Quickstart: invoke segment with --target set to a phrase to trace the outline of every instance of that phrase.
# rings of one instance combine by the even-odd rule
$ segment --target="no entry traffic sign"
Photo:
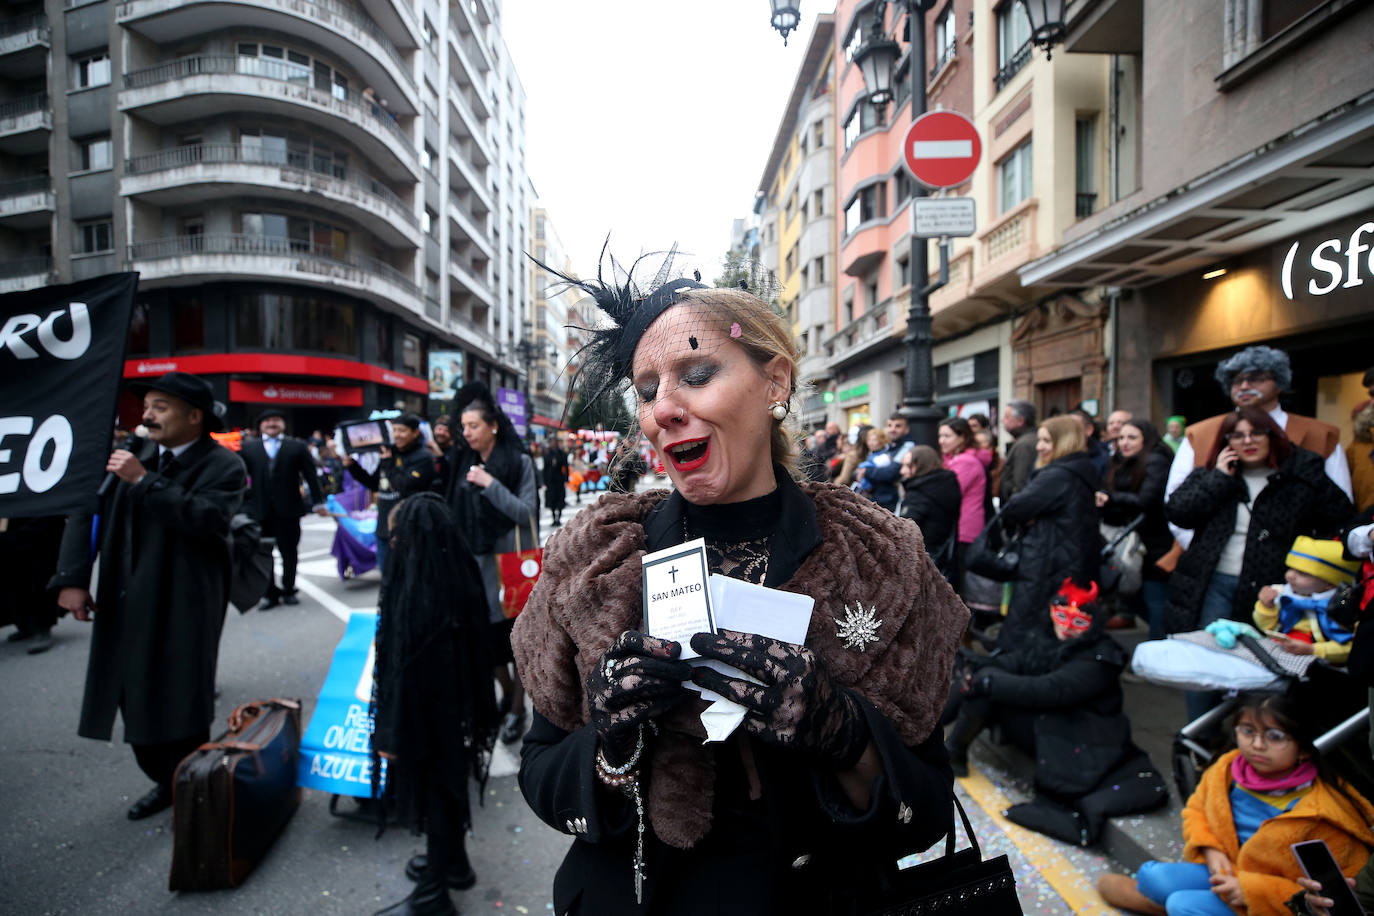
[[[952,111],[939,110],[927,113],[916,119],[908,130],[903,145],[904,160],[910,173],[918,181],[929,188],[945,188],[961,184],[973,174],[981,155],[981,140],[973,123],[967,117]]]

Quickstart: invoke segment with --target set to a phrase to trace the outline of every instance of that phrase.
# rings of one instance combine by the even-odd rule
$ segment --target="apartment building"
[[[757,238],[763,265],[776,273],[780,285],[779,306],[792,325],[802,351],[799,381],[802,393],[800,420],[806,429],[823,427],[828,418],[830,372],[824,352],[824,341],[835,321],[835,183],[835,120],[832,87],[835,16],[820,15],[803,51],[801,62],[756,194],[756,205],[761,222]]]
[[[517,388],[519,367],[512,353],[529,287],[518,256],[528,245],[529,182],[524,169],[523,91],[499,35],[499,3],[386,0],[53,0],[30,6],[9,5],[10,19],[0,24],[0,290],[21,289],[130,269],[140,272],[140,291],[130,335],[126,375],[137,378],[180,368],[210,377],[234,424],[246,423],[265,402],[288,406],[297,431],[373,406],[425,407],[430,351],[461,354],[466,376]]]
[[[529,267],[530,273],[531,306],[526,337],[531,345],[531,373],[530,388],[534,399],[532,420],[540,437],[565,428],[564,412],[571,399],[571,375],[565,368],[584,343],[579,316],[572,305],[579,296],[561,287],[562,281],[532,262]],[[536,207],[531,218],[533,229],[533,254],[538,261],[571,276],[571,264],[552,220],[546,208]]]
[[[930,296],[937,408],[960,413],[985,412],[995,417],[1005,399],[1035,392],[1042,408],[1064,408],[1100,394],[1106,359],[1100,329],[1094,339],[1078,305],[1054,304],[1051,323],[1033,317],[1036,291],[1023,289],[1016,268],[1047,251],[1086,208],[1099,208],[1106,203],[1074,189],[1091,183],[1075,173],[1075,146],[1099,144],[1084,132],[1108,111],[1110,58],[1102,55],[1045,55],[1031,46],[1028,20],[1020,1],[944,0],[925,13],[926,108],[955,110],[971,118],[979,130],[984,146],[978,169],[964,185],[934,193],[975,199],[977,234],[947,242],[948,282]],[[900,39],[902,53],[892,79],[893,99],[877,104],[871,102],[853,55],[874,32],[872,2],[841,0],[836,9],[837,120],[840,125],[838,179],[839,320],[827,345],[841,424],[880,423],[902,400],[905,369],[904,335],[911,298],[911,180],[902,161],[902,141],[911,122],[909,30],[903,11],[889,4],[880,32]],[[940,245],[930,240],[927,251],[930,281],[939,277]]]
[[[1297,382],[1287,407],[1338,425],[1349,441],[1350,408],[1366,398],[1359,376],[1374,363],[1374,332],[1368,291],[1374,274],[1374,53],[1374,6],[1337,0],[1172,0],[1078,0],[1069,4],[1065,59],[1109,54],[1117,91],[1100,155],[1109,193],[1105,204],[1064,230],[1057,249],[1018,269],[1022,283],[1043,295],[1089,303],[1118,318],[1106,325],[1115,405],[1161,420],[1175,412],[1195,419],[1216,413],[1229,403],[1211,375],[1219,357],[1258,341],[1288,350]]]

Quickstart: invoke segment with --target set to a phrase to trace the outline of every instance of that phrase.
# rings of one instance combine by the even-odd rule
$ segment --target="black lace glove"
[[[722,630],[716,635],[701,632],[692,637],[692,648],[704,657],[720,660],[763,682],[756,684],[703,667],[693,668],[693,682],[749,709],[743,727],[766,742],[803,751],[839,769],[853,768],[869,742],[868,728],[855,694],[834,682],[817,655],[804,647],[761,636]]]
[[[639,727],[679,703],[696,695],[683,687],[681,682],[691,677],[691,667],[685,662],[677,660],[681,650],[678,644],[654,638],[636,631],[625,631],[587,675],[586,687],[590,710],[590,721],[600,736],[603,754],[609,763],[618,764],[629,759],[633,751]]]
[[[962,688],[962,693],[967,697],[973,698],[991,695],[996,669],[987,668],[980,671],[972,672],[969,679]]]

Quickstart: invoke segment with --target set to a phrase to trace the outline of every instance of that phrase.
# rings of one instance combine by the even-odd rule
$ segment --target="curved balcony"
[[[50,176],[41,175],[0,182],[0,224],[10,229],[23,230],[49,227],[55,207],[55,197]]]
[[[127,0],[119,5],[118,22],[159,43],[173,43],[191,36],[232,29],[255,28],[289,34],[326,50],[338,60],[347,61],[358,77],[400,114],[410,117],[418,112],[418,91],[410,66],[383,29],[363,10],[342,0]]]
[[[826,215],[812,218],[802,229],[799,241],[799,256],[803,265],[818,257],[821,257],[833,250],[832,240],[835,224],[833,217]]]
[[[474,299],[488,307],[495,307],[495,298],[490,281],[490,265],[485,270],[487,277],[479,278],[472,273],[470,267],[462,262],[460,258],[450,256],[448,260],[448,272],[451,282],[451,295],[462,295],[468,298]]]
[[[415,142],[378,104],[351,91],[328,91],[308,85],[309,76],[282,62],[267,59],[230,56],[197,56],[182,58],[126,74],[118,105],[121,111],[134,113],[156,124],[174,124],[203,117],[207,110],[257,112],[305,122],[346,137],[380,168],[388,180],[418,182],[420,174]]]
[[[40,12],[22,15],[0,21],[0,71],[7,79],[16,80],[42,76],[46,70],[47,59],[51,43],[51,32],[46,15]]]
[[[40,288],[48,285],[54,280],[53,261],[51,257],[32,257],[0,261],[0,294]]]
[[[147,287],[172,286],[210,281],[251,279],[267,282],[293,282],[353,294],[387,308],[399,306],[415,314],[422,314],[421,291],[411,278],[389,264],[368,256],[340,253],[330,246],[321,246],[281,238],[230,234],[222,235],[186,235],[136,242],[128,247],[128,269],[140,272],[140,284]]]
[[[837,196],[844,197],[858,184],[875,175],[885,175],[892,170],[893,164],[900,161],[903,134],[898,134],[885,127],[872,129],[861,136],[842,156],[839,166]]]
[[[489,219],[485,216],[479,217],[471,212],[455,195],[449,194],[448,217],[468,240],[489,260],[494,260],[495,254],[488,228]]]
[[[37,93],[0,102],[0,150],[17,155],[26,155],[46,151],[52,127],[52,111],[47,93]]]
[[[204,200],[249,196],[299,202],[302,195],[310,195],[313,203],[322,198],[338,205],[329,209],[344,213],[388,246],[418,248],[424,236],[412,208],[386,186],[367,174],[350,170],[336,172],[302,154],[236,145],[198,145],[168,149],[126,160],[119,193],[163,207],[191,205]]]

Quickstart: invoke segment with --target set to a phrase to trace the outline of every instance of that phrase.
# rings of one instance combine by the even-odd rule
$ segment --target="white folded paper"
[[[804,645],[815,600],[808,596],[777,590],[712,573],[708,581],[716,628],[756,634],[799,645]],[[747,711],[745,707],[689,681],[683,682],[685,686],[700,693],[710,704],[700,717],[707,734],[706,742],[726,740],[741,723]],[[756,679],[724,663],[711,659],[697,659],[692,665],[705,665],[725,675],[759,683]]]

